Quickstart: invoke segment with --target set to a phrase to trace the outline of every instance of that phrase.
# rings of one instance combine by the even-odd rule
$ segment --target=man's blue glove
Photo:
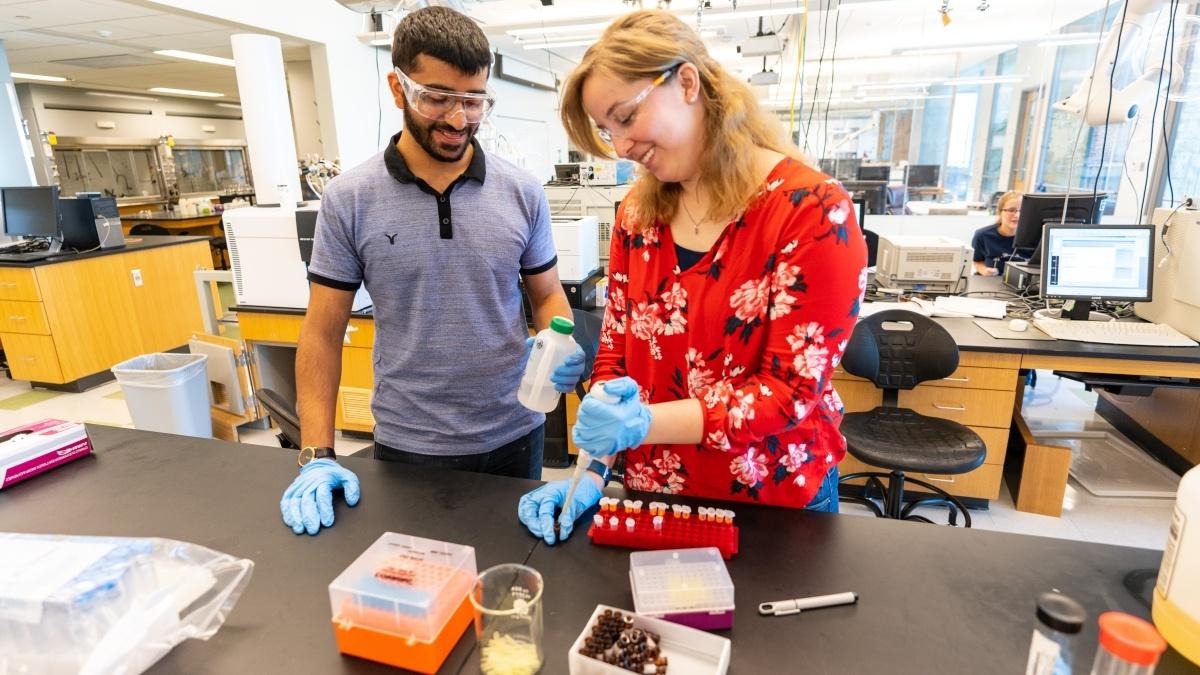
[[[353,507],[358,503],[360,496],[359,480],[356,475],[333,460],[324,458],[311,461],[300,468],[300,473],[283,494],[280,504],[283,521],[297,534],[306,533],[316,536],[321,526],[330,527],[334,521],[332,494],[334,490],[342,488],[347,505]]]
[[[554,383],[556,391],[563,393],[568,393],[574,390],[584,371],[586,358],[584,352],[580,346],[576,344],[574,353],[567,357],[567,359],[552,372],[550,379]],[[526,343],[526,350],[521,367],[522,374],[528,362],[535,339],[534,337],[528,337]]]
[[[572,430],[572,439],[575,444],[597,457],[610,456],[641,444],[650,429],[651,415],[649,407],[640,401],[638,384],[628,376],[602,383],[604,397],[591,394],[585,396],[578,409],[577,421]],[[606,402],[604,398],[611,397],[619,400],[615,403]]]
[[[597,503],[603,495],[595,480],[585,473],[581,478],[570,505],[563,506],[570,484],[570,480],[561,480],[548,483],[522,496],[518,505],[518,518],[534,535],[542,538],[548,546],[560,540],[565,540],[569,536],[578,517]],[[554,527],[554,512],[559,506],[563,507],[558,519],[559,529],[556,535]]]

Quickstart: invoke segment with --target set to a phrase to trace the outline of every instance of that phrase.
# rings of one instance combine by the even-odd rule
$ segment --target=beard
[[[459,130],[443,122],[437,122],[418,116],[405,107],[403,111],[405,132],[411,133],[413,138],[426,153],[435,160],[448,163],[456,162],[462,159],[478,131],[479,124],[469,124],[462,130],[466,135],[461,145],[455,145],[442,143],[435,140],[433,135],[435,131],[441,130],[451,133],[459,133]]]

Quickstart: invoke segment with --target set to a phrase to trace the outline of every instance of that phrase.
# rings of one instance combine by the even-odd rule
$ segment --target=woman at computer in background
[[[1022,197],[1020,192],[1010,191],[1002,195],[997,204],[997,223],[975,231],[972,242],[974,267],[978,275],[991,276],[1000,274],[1008,257],[1012,255],[1014,248],[1014,238],[1018,223]]]
[[[844,410],[830,380],[854,327],[866,279],[866,246],[849,197],[837,182],[802,163],[774,117],[760,108],[750,88],[711,58],[696,31],[668,12],[648,9],[616,19],[565,82],[561,115],[570,138],[579,147],[599,156],[615,154],[641,163],[641,176],[621,206],[612,234],[608,300],[592,382],[603,382],[616,404],[585,396],[573,432],[574,443],[611,464],[616,453],[625,452],[625,486],[632,489],[836,512],[838,466],[847,446],[838,430]],[[566,505],[567,481],[549,483],[520,498],[517,515],[532,532],[550,544],[569,535],[575,519],[599,500],[607,469],[594,462]]]

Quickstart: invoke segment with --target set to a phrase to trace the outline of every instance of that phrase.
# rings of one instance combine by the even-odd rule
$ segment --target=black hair
[[[418,56],[423,54],[442,60],[468,75],[474,75],[491,66],[492,57],[488,40],[477,24],[466,15],[445,7],[431,6],[411,12],[404,17],[396,27],[392,47],[392,64],[408,75],[415,66]]]

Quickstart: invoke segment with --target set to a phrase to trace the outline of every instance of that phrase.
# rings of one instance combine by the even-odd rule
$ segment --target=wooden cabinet
[[[984,464],[971,472],[955,476],[913,473],[913,478],[930,482],[957,496],[995,500],[999,496],[1003,465],[1008,443],[1009,429],[1013,412],[1020,356],[1016,355],[961,352],[960,366],[950,377],[921,384],[913,389],[899,392],[899,405],[929,416],[953,420],[971,428],[984,440],[987,452]],[[834,375],[834,385],[848,413],[868,411],[882,404],[882,391],[871,382],[849,375],[839,368]],[[861,471],[885,471],[847,456],[839,467],[843,474]]]
[[[169,350],[185,345],[193,332],[203,329],[192,273],[196,269],[210,267],[207,242],[197,240],[152,248],[135,248],[123,252],[39,265],[30,268],[0,267],[0,334],[14,378],[50,385],[67,385],[103,373],[120,362],[141,354]],[[134,279],[133,270],[138,270],[141,279]]]

